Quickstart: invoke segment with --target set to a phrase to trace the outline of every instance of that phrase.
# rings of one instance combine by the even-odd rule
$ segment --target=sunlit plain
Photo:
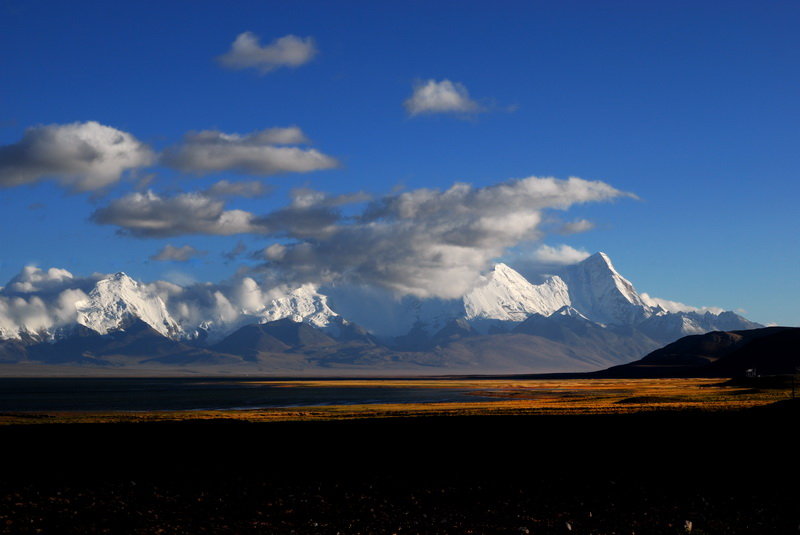
[[[760,389],[729,385],[722,379],[571,379],[557,380],[461,379],[400,380],[348,379],[340,380],[256,381],[250,383],[293,389],[361,387],[368,388],[418,388],[466,390],[477,398],[475,402],[453,402],[337,405],[239,410],[116,412],[17,412],[0,414],[0,424],[38,423],[141,422],[187,420],[222,420],[256,422],[287,421],[306,421],[435,416],[617,414],[651,411],[715,411],[743,409],[767,405],[792,397],[790,389]]]

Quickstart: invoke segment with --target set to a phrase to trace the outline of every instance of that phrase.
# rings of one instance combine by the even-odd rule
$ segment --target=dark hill
[[[745,370],[752,369],[759,375],[769,375],[792,374],[797,372],[800,365],[800,328],[789,328],[764,336],[760,336],[753,339],[736,350],[709,365],[708,369],[712,374],[727,375],[741,375]]]
[[[27,349],[25,344],[17,340],[0,340],[0,363],[15,363],[23,361],[27,359]]]
[[[51,343],[41,343],[32,345],[26,348],[28,359],[50,364],[75,364],[109,366],[129,365],[169,358],[180,364],[203,362],[212,356],[209,351],[195,348],[163,336],[147,324],[137,319],[128,324],[124,329],[103,335],[84,327],[75,328],[70,337]]]
[[[279,340],[290,347],[297,347],[331,345],[336,344],[335,340],[312,326],[302,322],[296,322],[289,318],[285,318],[279,320],[261,324],[263,331],[268,334]]]
[[[737,376],[742,375],[754,368],[758,374],[776,374],[793,373],[796,367],[800,365],[800,328],[782,327],[770,327],[758,329],[725,332],[719,331],[685,337],[651,353],[637,361],[598,372],[592,375],[603,377],[644,377]]]
[[[228,354],[241,356],[246,360],[253,361],[257,360],[258,355],[264,353],[279,353],[289,349],[289,345],[283,342],[270,334],[263,324],[253,324],[244,326],[228,336],[211,348],[215,351]]]
[[[466,320],[459,318],[448,322],[442,329],[435,333],[432,339],[433,346],[442,346],[455,341],[468,337],[475,336],[478,334]]]

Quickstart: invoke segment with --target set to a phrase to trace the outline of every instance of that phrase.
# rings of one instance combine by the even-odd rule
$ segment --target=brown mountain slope
[[[700,376],[731,376],[744,375],[749,369],[761,374],[778,374],[793,373],[796,367],[800,365],[800,328],[782,327],[770,327],[759,329],[725,332],[720,331],[685,337],[651,353],[637,361],[598,372],[592,375],[600,377],[677,377]]]

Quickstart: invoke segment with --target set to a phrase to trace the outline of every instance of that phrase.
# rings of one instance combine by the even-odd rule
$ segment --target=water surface
[[[321,405],[444,402],[461,402],[493,399],[469,394],[472,390],[424,386],[377,386],[372,379],[362,387],[351,383],[346,386],[297,386],[294,381],[283,384],[272,382],[268,384],[255,382],[251,379],[234,380],[228,379],[142,378],[0,378],[0,412],[25,411],[148,411],[274,408]]]

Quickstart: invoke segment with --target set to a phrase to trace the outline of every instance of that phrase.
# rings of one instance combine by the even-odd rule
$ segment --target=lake
[[[473,395],[474,390],[425,386],[379,386],[373,378],[362,387],[352,383],[345,386],[310,386],[293,384],[295,380],[259,382],[255,379],[185,378],[0,378],[0,412],[25,411],[150,411],[247,409],[331,405],[442,402],[490,401],[494,398]]]

